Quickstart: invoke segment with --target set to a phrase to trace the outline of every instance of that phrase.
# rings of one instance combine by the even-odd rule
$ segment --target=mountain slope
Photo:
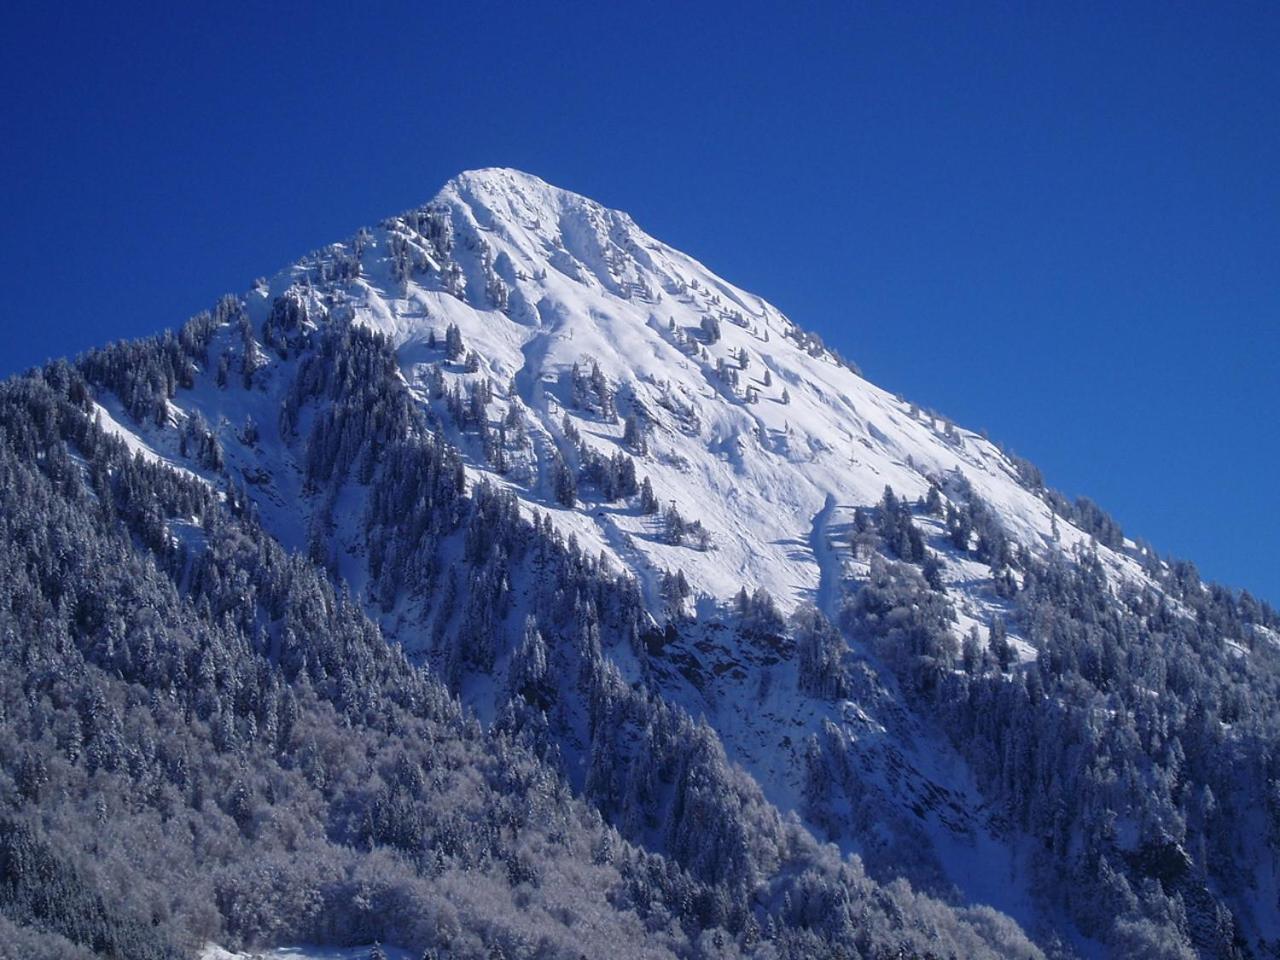
[[[428,666],[485,722],[520,739],[633,842],[668,855],[698,878],[741,894],[790,870],[783,822],[790,814],[886,884],[898,878],[956,905],[981,904],[1012,916],[1042,944],[1067,951],[1233,956],[1280,936],[1269,832],[1276,614],[1248,597],[1204,586],[1189,565],[1169,563],[1129,540],[1093,504],[1069,502],[1044,487],[1035,469],[980,437],[880,390],[772,307],[646,234],[627,216],[513,170],[479,170],[456,177],[428,204],[310,256],[156,345],[165,365],[122,346],[82,359],[98,423],[143,458],[167,464],[251,507],[270,536],[322,566],[411,657]]]

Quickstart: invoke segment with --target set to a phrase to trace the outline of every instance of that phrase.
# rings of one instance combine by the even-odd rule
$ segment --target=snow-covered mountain
[[[883,390],[778,310],[643,231],[629,216],[515,170],[487,169],[460,174],[425,205],[317,252],[220,306],[210,322],[209,361],[172,392],[160,417],[139,420],[129,398],[103,388],[93,398],[99,423],[147,459],[167,462],[221,489],[230,477],[278,540],[319,560],[409,654],[436,669],[484,721],[520,728],[509,701],[530,668],[529,619],[542,589],[530,567],[504,561],[490,586],[504,601],[482,617],[485,651],[476,655],[471,623],[451,599],[472,552],[460,534],[428,560],[421,590],[388,573],[409,565],[371,485],[376,447],[342,484],[317,483],[317,459],[342,457],[344,424],[324,420],[327,384],[308,334],[352,327],[384,337],[424,431],[458,452],[466,487],[497,492],[541,533],[553,531],[640,597],[644,617],[629,637],[603,630],[597,641],[619,690],[631,689],[700,721],[775,809],[862,860],[882,883],[899,876],[946,901],[995,908],[1053,949],[1090,953],[1156,947],[1157,933],[1109,926],[1098,903],[1118,893],[1063,894],[1063,878],[1129,869],[1122,887],[1143,924],[1171,909],[1167,927],[1208,955],[1221,943],[1280,937],[1272,862],[1242,853],[1236,870],[1213,873],[1189,837],[1208,822],[1203,800],[1143,758],[1127,786],[1108,785],[1104,853],[1064,813],[1056,820],[1025,795],[1062,786],[1082,765],[1050,755],[1051,725],[1060,721],[1064,748],[1084,734],[1041,704],[1071,702],[1042,688],[1063,670],[1088,678],[1099,730],[1119,716],[1160,728],[1133,756],[1168,750],[1179,720],[1150,721],[1121,690],[1108,656],[1143,674],[1149,661],[1097,638],[1101,667],[1062,661],[1062,635],[1050,607],[1094,643],[1098,604],[1112,603],[1145,624],[1204,623],[1207,589],[1129,538],[1089,502],[1072,504],[1045,487],[1034,469],[985,438]],[[551,742],[571,782],[620,823],[628,785],[602,787],[599,708],[562,675],[537,727],[539,742]],[[1250,649],[1273,642],[1267,610],[1214,625],[1218,644],[1250,685]],[[1179,808],[1158,822],[1127,798],[1152,788],[1139,778],[1152,777]],[[1043,722],[1024,767],[1005,728],[1030,729]],[[1141,865],[1160,854],[1173,859],[1177,882]],[[659,827],[639,825],[629,835],[663,849]],[[1148,689],[1160,691],[1177,666],[1162,662]],[[608,749],[637,750],[643,735],[621,736]],[[171,524],[176,540],[200,534]]]
[[[853,507],[878,504],[886,485],[913,501],[958,470],[999,513],[1011,537],[1037,551],[1069,550],[1089,537],[1066,522],[1055,528],[1050,508],[1018,480],[1017,468],[991,443],[878,388],[767,302],[721,279],[703,265],[646,234],[626,215],[517,171],[493,169],[465,173],[449,183],[427,207],[427,236],[412,216],[388,222],[370,234],[361,252],[362,276],[343,291],[356,320],[393,338],[407,379],[427,401],[429,372],[440,357],[426,345],[433,332],[441,344],[450,323],[477,355],[479,370],[456,379],[490,378],[495,387],[494,420],[516,405],[528,417],[530,448],[500,475],[478,457],[471,468],[513,488],[593,552],[602,551],[644,580],[652,595],[662,571],[682,567],[695,594],[724,602],[744,587],[765,587],[784,608],[820,600],[824,574],[838,576],[824,541]],[[555,446],[571,461],[577,456],[563,429],[566,413],[589,447],[605,456],[636,451],[624,443],[624,417],[636,414],[646,443],[636,471],[650,478],[657,501],[705,527],[709,546],[697,555],[664,541],[662,523],[618,504],[561,510],[545,474],[546,450]],[[571,375],[575,364],[586,381],[597,368],[614,401],[603,412],[589,385],[575,398]],[[273,282],[272,290],[315,269],[306,261]],[[1136,575],[1138,566],[1106,550],[1107,564]],[[978,598],[956,592],[978,619],[990,619]],[[443,277],[431,268],[442,256],[451,257]]]

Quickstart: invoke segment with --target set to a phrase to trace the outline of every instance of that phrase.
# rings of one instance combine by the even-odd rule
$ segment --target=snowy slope
[[[535,450],[565,444],[562,422],[567,411],[589,444],[606,455],[622,450],[623,416],[637,411],[647,428],[648,455],[637,458],[637,473],[650,478],[659,502],[703,523],[711,535],[707,551],[663,543],[661,518],[599,501],[584,489],[585,506],[559,510],[545,476],[545,455],[529,476],[500,476],[476,457],[474,470],[515,486],[528,503],[553,512],[556,522],[592,551],[603,551],[651,582],[660,571],[680,567],[698,594],[724,601],[743,587],[764,587],[786,608],[817,599],[823,560],[813,552],[814,526],[829,499],[844,508],[877,503],[886,485],[912,500],[926,492],[929,481],[958,470],[999,514],[1011,538],[1041,552],[1054,548],[1051,509],[1018,483],[1014,467],[991,442],[919,411],[859,376],[765,301],[721,279],[700,263],[649,236],[628,216],[514,170],[494,169],[465,173],[449,183],[426,208],[444,214],[459,275],[449,283],[429,268],[400,281],[392,275],[396,241],[422,250],[422,261],[434,264],[428,244],[401,219],[367,233],[360,256],[363,275],[342,291],[357,320],[391,336],[399,348],[406,378],[426,396],[427,369],[441,358],[426,343],[454,323],[480,360],[478,373],[447,373],[450,380],[492,379],[498,416],[513,402],[530,416]],[[585,374],[595,363],[617,394],[618,422],[573,409],[566,380],[575,362]],[[1068,552],[1087,535],[1059,521],[1057,547]],[[274,281],[272,291],[315,269],[315,261],[305,261]],[[1140,577],[1138,564],[1103,551],[1113,568]],[[709,344],[700,326],[707,317],[718,322],[721,338]],[[736,387],[716,370],[721,362],[738,373]]]

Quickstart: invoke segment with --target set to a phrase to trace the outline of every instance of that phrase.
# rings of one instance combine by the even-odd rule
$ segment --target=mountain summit
[[[1273,745],[1280,736],[1280,618],[1247,594],[1203,584],[1190,564],[1163,559],[1086,499],[1071,501],[1046,486],[1036,467],[944,417],[887,392],[777,309],[643,231],[630,217],[516,170],[463,172],[427,203],[312,254],[160,338],[112,346],[5,384],[0,402],[4,582],[2,742],[10,820],[0,819],[0,861],[43,864],[0,890],[0,916],[36,945],[146,943],[154,956],[198,936],[239,947],[386,940],[436,956],[539,956],[625,945],[637,956],[1263,956],[1280,949],[1275,870],[1280,803]],[[103,857],[146,899],[105,893]],[[186,822],[155,851],[142,841],[153,820]],[[51,903],[37,878],[56,874],[75,895]],[[80,837],[78,824],[111,821],[110,836]]]
[[[1068,553],[1090,536],[1061,517],[1019,477],[1019,466],[984,438],[880,389],[769,303],[722,280],[700,263],[645,234],[629,216],[515,170],[487,169],[460,174],[421,210],[385,223],[361,247],[362,276],[343,293],[357,320],[393,339],[408,383],[424,393],[436,356],[424,350],[432,334],[441,342],[452,324],[495,389],[494,406],[503,418],[514,408],[527,418],[527,445],[504,458],[503,472],[478,459],[472,469],[519,491],[593,552],[604,551],[652,588],[665,570],[682,567],[694,593],[725,601],[743,588],[764,587],[786,609],[817,599],[827,558],[818,526],[848,522],[852,508],[878,504],[886,486],[913,500],[959,476],[998,511],[1012,538],[1042,555],[1055,546]],[[557,450],[572,463],[583,449],[604,456],[637,450],[659,504],[701,524],[697,555],[663,535],[662,521],[610,502],[591,509],[560,509],[546,472],[548,451]],[[1109,570],[1139,576],[1139,568],[1121,549],[1101,551]],[[581,423],[582,444],[565,438],[565,415]],[[285,277],[309,270],[308,260]]]

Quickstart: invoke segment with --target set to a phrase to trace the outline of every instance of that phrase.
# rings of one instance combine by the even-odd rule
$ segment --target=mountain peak
[[[535,175],[512,168],[489,167],[463,171],[446,182],[432,202],[446,202],[453,200],[488,206],[507,204],[511,212],[524,208],[580,208],[604,211],[604,206],[589,198],[550,183]]]
[[[524,190],[560,190],[536,175],[511,167],[492,166],[463,170],[449,180],[442,190],[447,190],[452,186],[488,187],[505,186],[518,188]]]
[[[518,427],[519,445],[495,462],[463,425],[453,432],[474,476],[509,489],[589,550],[628,570],[657,604],[667,572],[682,568],[695,594],[721,604],[743,589],[764,588],[785,610],[830,597],[850,560],[825,548],[836,529],[845,530],[857,509],[877,505],[887,485],[913,502],[935,487],[961,497],[961,488],[998,506],[1006,535],[1031,551],[1068,550],[1089,539],[1020,481],[1017,466],[989,441],[886,392],[763,299],[733,285],[696,260],[644,232],[630,216],[516,169],[487,168],[459,173],[424,207],[387,221],[360,246],[359,279],[329,293],[347,301],[357,321],[386,333],[400,352],[404,377],[446,423],[452,422],[441,391],[471,391],[478,380],[497,385],[492,416]],[[637,482],[647,478],[663,517],[620,506],[602,464],[632,458]],[[552,481],[562,462],[589,477],[578,497],[568,498]],[[1121,550],[1103,552],[1108,566],[1128,578],[1141,580],[1140,566]],[[434,349],[449,328],[456,328],[465,352],[445,363]],[[961,601],[963,625],[990,621],[989,602]]]
[[[552,248],[580,253],[587,245],[597,252],[626,239],[621,234],[635,234],[629,239],[652,245],[655,241],[638,230],[630,216],[621,211],[610,210],[592,199],[552,184],[534,175],[510,168],[491,167],[465,171],[448,181],[428,206],[453,208],[464,223],[484,232],[499,234],[518,247],[530,263],[548,256],[555,258]]]
[[[481,196],[522,196],[528,198],[539,197],[562,202],[574,203],[604,210],[604,206],[591,198],[547,181],[537,175],[511,167],[485,167],[465,170],[448,180],[436,197],[464,195]]]

